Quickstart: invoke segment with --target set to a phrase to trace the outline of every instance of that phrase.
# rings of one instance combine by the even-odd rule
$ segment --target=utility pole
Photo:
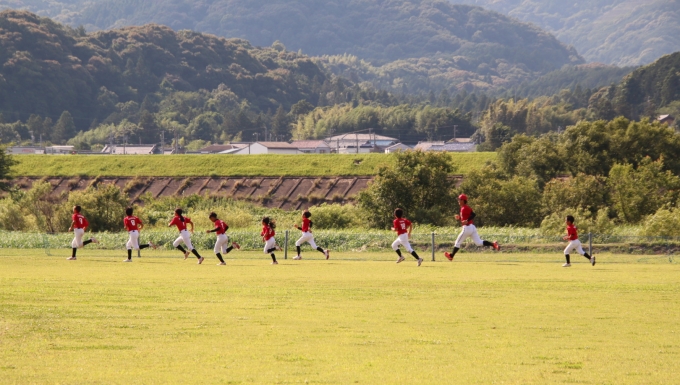
[[[164,141],[164,131],[161,131],[161,150],[164,154],[165,139]]]
[[[268,141],[268,129],[265,123],[264,128],[264,141]]]
[[[453,135],[454,141],[456,141],[457,135],[457,127],[459,126],[455,125],[453,126],[454,128],[454,137]]]

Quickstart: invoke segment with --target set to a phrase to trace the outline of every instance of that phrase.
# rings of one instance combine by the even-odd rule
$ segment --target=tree
[[[273,118],[271,124],[272,128],[272,132],[275,136],[282,135],[289,135],[289,120],[287,115],[282,105],[279,105]]]
[[[0,190],[5,191],[9,190],[9,186],[7,182],[11,179],[12,175],[12,171],[11,169],[17,162],[11,155],[7,153],[5,147],[0,147]]]
[[[359,205],[363,211],[367,213],[368,224],[372,227],[381,228],[389,228],[391,223],[393,210],[399,207],[403,209],[408,217],[414,222],[441,225],[450,224],[452,215],[456,209],[451,203],[455,201],[455,193],[449,177],[455,170],[448,153],[425,152],[419,151],[396,152],[393,156],[393,163],[388,166],[382,166],[378,171],[378,175],[368,188],[360,193],[358,199]]]
[[[298,102],[291,107],[291,114],[295,116],[305,115],[309,113],[314,110],[314,106],[306,100],[303,99]]]
[[[76,135],[76,128],[73,119],[71,115],[68,111],[64,111],[56,123],[53,129],[51,138],[54,143],[65,143],[69,139]]]

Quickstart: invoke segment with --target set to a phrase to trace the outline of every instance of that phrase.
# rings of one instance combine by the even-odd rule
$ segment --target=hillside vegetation
[[[662,56],[680,50],[680,0],[619,0],[573,1],[509,0],[449,0],[453,3],[461,3],[479,5],[537,25],[553,33],[563,42],[574,45],[580,54],[588,61],[601,62],[623,66],[636,66],[650,63]]]
[[[56,156],[28,155],[14,157],[19,162],[13,169],[14,175],[35,177],[52,176],[66,177],[71,176],[147,176],[170,177],[209,176],[352,176],[375,175],[380,165],[391,163],[392,159],[389,155],[383,154],[338,155],[333,154],[307,155],[255,155],[245,156],[211,155],[136,156],[132,155],[116,156]],[[489,161],[495,159],[496,153],[461,153],[452,155],[454,173],[465,174],[474,169],[481,168]]]

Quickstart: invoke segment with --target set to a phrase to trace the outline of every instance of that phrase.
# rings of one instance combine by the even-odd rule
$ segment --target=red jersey
[[[269,226],[265,225],[263,225],[263,230],[262,228],[261,236],[263,236],[265,240],[266,241],[270,239],[276,235],[275,230]]]
[[[174,225],[177,226],[177,227],[180,232],[187,229],[187,225],[188,223],[192,223],[190,218],[188,217],[183,217],[184,221],[180,220],[180,216],[175,216],[170,223],[170,225]]]
[[[393,226],[398,235],[402,235],[403,234],[408,233],[408,229],[412,224],[408,219],[402,218],[395,218],[393,222]]]
[[[139,230],[139,226],[142,222],[141,221],[138,217],[134,216],[126,216],[124,219],[124,225],[128,232],[129,231],[137,231]]]
[[[470,218],[473,212],[473,211],[470,206],[469,207],[466,203],[465,205],[461,206],[460,213],[460,221],[462,222],[467,220],[468,221],[468,225],[474,224],[474,221]]]
[[[79,229],[83,229],[89,227],[89,223],[86,218],[82,215],[78,213],[74,213],[72,216],[72,220],[74,224],[73,228]]]
[[[567,230],[568,238],[570,241],[577,240],[578,238],[577,228],[572,224],[571,225],[567,225]]]
[[[311,221],[309,218],[303,217],[302,220],[302,224],[301,231],[304,232],[309,232],[310,230],[310,225]]]
[[[217,219],[214,223],[217,236],[218,235],[225,234],[227,230],[227,225],[224,221]]]

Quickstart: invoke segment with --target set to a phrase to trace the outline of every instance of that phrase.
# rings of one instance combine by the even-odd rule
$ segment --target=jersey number
[[[133,219],[134,220],[130,220],[131,226],[135,226],[135,220]]]
[[[404,231],[406,228],[406,227],[405,223],[401,223],[401,227]]]
[[[83,224],[83,218],[81,217],[79,218],[78,218],[81,225]]]

